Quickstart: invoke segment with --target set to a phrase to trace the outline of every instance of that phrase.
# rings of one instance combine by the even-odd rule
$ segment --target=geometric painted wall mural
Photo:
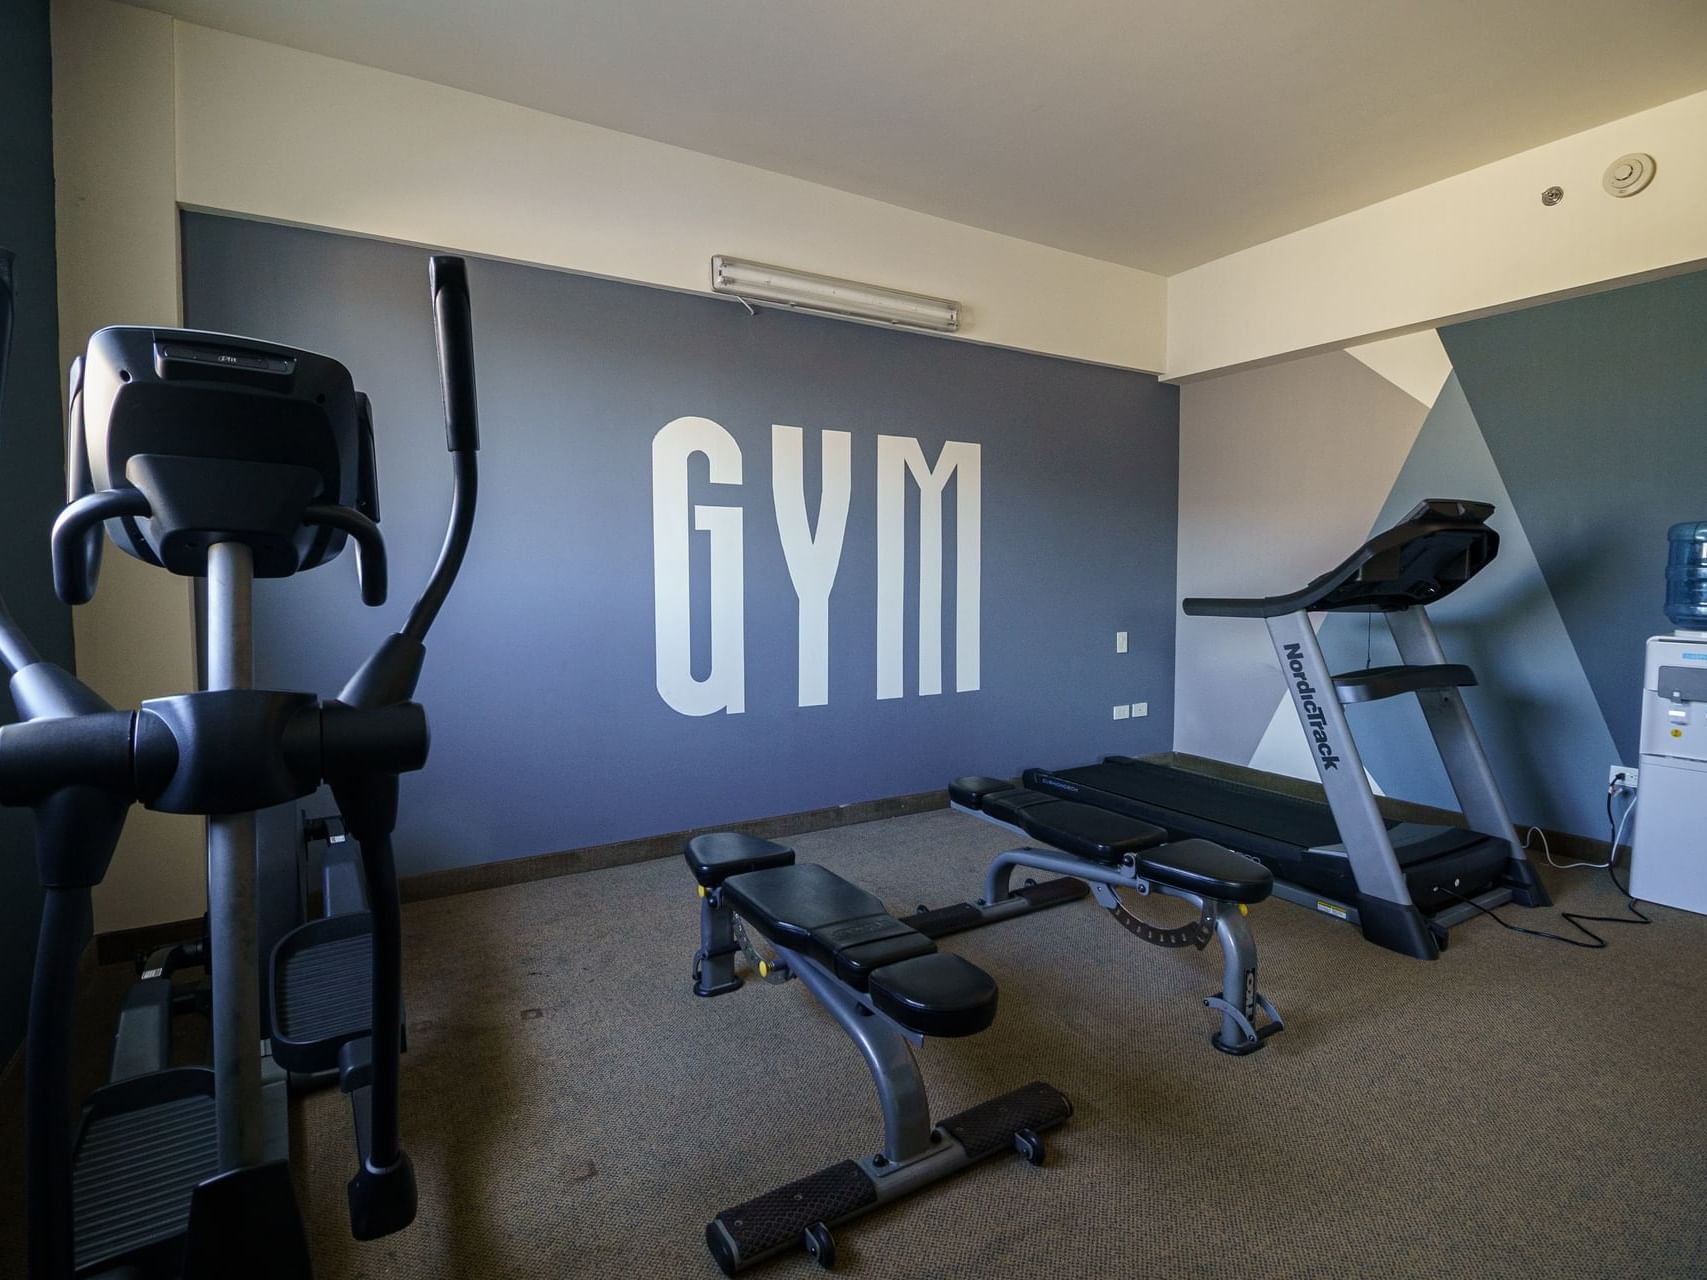
[[[1606,766],[1634,761],[1644,638],[1669,629],[1662,610],[1666,527],[1680,520],[1707,518],[1707,272],[1697,273],[1293,362],[1283,384],[1276,366],[1210,381],[1245,385],[1208,396],[1186,387],[1181,406],[1182,459],[1212,468],[1194,484],[1212,491],[1215,467],[1236,472],[1235,487],[1272,468],[1276,491],[1297,483],[1285,473],[1284,440],[1262,430],[1253,408],[1276,394],[1317,397],[1300,373],[1339,389],[1319,395],[1323,429],[1355,443],[1317,505],[1375,506],[1331,554],[1293,555],[1289,573],[1216,584],[1214,594],[1265,594],[1300,585],[1426,497],[1461,497],[1491,502],[1500,555],[1475,581],[1430,610],[1449,659],[1470,664],[1480,680],[1465,696],[1516,821],[1603,837]],[[1192,669],[1194,644],[1181,626],[1175,748],[1308,779],[1317,776],[1262,627],[1251,625],[1249,643],[1265,649],[1266,698],[1246,695],[1242,721],[1194,694],[1190,682],[1214,680],[1211,669]],[[1399,698],[1352,708],[1350,714],[1370,779],[1380,792],[1442,807],[1457,807],[1415,699]],[[1369,413],[1392,416],[1390,403],[1365,386],[1346,394],[1347,356],[1415,402],[1424,417],[1400,460],[1380,468],[1355,444]],[[1398,661],[1386,628],[1379,619],[1345,613],[1317,619],[1325,655],[1336,672]],[[1209,521],[1205,503],[1184,500],[1193,481],[1182,475],[1180,594],[1209,594],[1190,549]],[[1272,543],[1287,544],[1313,517],[1302,510],[1267,527]]]
[[[1567,627],[1623,762],[1636,760],[1644,639],[1671,629],[1663,613],[1666,530],[1675,522],[1707,519],[1707,273],[1699,272],[1450,327],[1441,332],[1472,409],[1534,545],[1542,573]]]

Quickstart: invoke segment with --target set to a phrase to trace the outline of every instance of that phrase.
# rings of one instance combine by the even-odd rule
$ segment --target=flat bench
[[[1111,811],[1033,791],[999,779],[969,776],[949,784],[950,799],[958,806],[987,815],[1074,856],[1114,867],[1134,859],[1147,879],[1228,902],[1252,904],[1265,900],[1273,891],[1273,873],[1262,864],[1205,839],[1190,839],[1168,843],[1165,829]]]
[[[877,898],[819,865],[807,864],[746,872],[725,880],[723,888],[735,913],[775,945],[811,956],[852,989],[869,995],[875,1009],[920,1035],[965,1036],[984,1030],[995,1020],[998,986],[987,973],[960,957],[939,952],[931,940],[892,917]]]
[[[1002,1151],[1017,1150],[1034,1164],[1043,1161],[1041,1133],[1060,1124],[1072,1113],[1065,1094],[1037,1081],[932,1125],[924,1084],[910,1049],[926,1036],[962,1037],[988,1029],[997,1014],[998,988],[991,975],[961,957],[939,952],[931,938],[892,916],[879,899],[820,865],[796,863],[791,847],[739,833],[721,832],[693,837],[684,852],[701,898],[701,944],[693,969],[695,994],[714,998],[744,985],[734,966],[740,955],[769,984],[798,978],[820,1000],[862,1051],[875,1083],[886,1126],[884,1150],[869,1157],[840,1163],[719,1213],[706,1227],[707,1248],[727,1275],[799,1244],[826,1267],[835,1261],[831,1227]],[[777,959],[760,958],[747,935],[750,928],[777,951]]]
[[[982,899],[917,913],[902,922],[935,939],[1012,918],[1083,895],[1086,881],[1095,899],[1135,936],[1156,946],[1205,948],[1211,939],[1219,939],[1223,953],[1223,986],[1204,1003],[1221,1014],[1221,1025],[1211,1039],[1216,1048],[1231,1054],[1253,1053],[1284,1026],[1273,1005],[1258,991],[1256,949],[1246,918],[1249,906],[1271,896],[1273,874],[1259,863],[1202,838],[1168,842],[1166,830],[1131,817],[1031,790],[1002,779],[971,775],[953,781],[947,790],[953,807],[1029,837],[1051,848],[1020,847],[998,855],[987,871]],[[1199,909],[1198,921],[1176,928],[1160,928],[1137,917],[1115,891],[1123,887],[1144,896],[1156,892],[1190,902]],[[1012,876],[1017,867],[1056,872],[1062,879],[1012,888]]]

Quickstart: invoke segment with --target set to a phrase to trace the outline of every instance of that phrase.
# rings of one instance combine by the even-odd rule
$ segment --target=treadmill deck
[[[1328,803],[1148,761],[1115,759],[1060,771],[1027,770],[1024,784],[1049,794],[1078,799],[1163,826],[1171,838],[1196,837],[1209,839],[1260,860],[1282,881],[1353,904],[1359,896],[1348,858],[1338,848],[1342,838]],[[1461,828],[1387,821],[1394,851],[1419,909],[1430,913],[1458,900],[1445,887],[1471,897],[1496,879],[1510,855],[1503,840]]]

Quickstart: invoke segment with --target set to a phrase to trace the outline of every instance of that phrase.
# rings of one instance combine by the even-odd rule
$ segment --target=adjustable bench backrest
[[[1109,866],[1120,866],[1130,856],[1144,877],[1186,891],[1230,902],[1251,903],[1264,900],[1272,893],[1273,874],[1261,864],[1207,840],[1191,839],[1166,844],[1166,830],[1121,814],[1012,785],[1000,779],[969,777],[956,780],[949,788],[951,800],[1016,827],[1029,836],[1079,858]]]

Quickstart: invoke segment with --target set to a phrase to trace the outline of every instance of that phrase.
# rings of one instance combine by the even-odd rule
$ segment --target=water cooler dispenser
[[[1707,914],[1707,521],[1672,526],[1668,561],[1666,612],[1677,631],[1647,640],[1640,752],[1640,774],[1630,877],[1631,895],[1647,901]]]

